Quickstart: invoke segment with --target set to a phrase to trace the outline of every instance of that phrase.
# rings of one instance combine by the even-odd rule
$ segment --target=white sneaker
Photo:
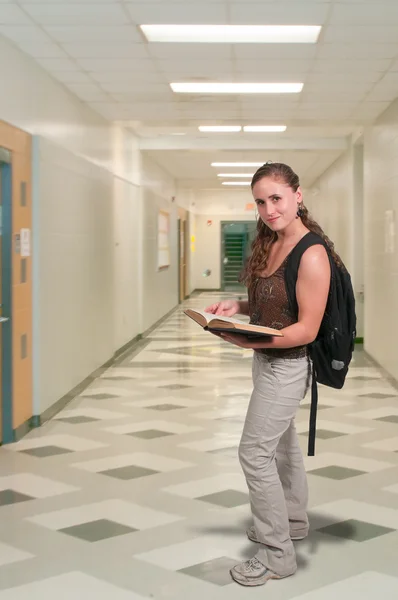
[[[234,567],[233,567],[230,572],[233,579],[238,583],[244,586],[258,586],[263,585],[270,579],[280,579],[280,577],[274,573],[270,571],[255,557]]]

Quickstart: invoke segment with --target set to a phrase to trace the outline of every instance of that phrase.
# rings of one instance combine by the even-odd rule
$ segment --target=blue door
[[[0,147],[0,443],[9,443],[13,441],[13,417],[12,394],[12,339],[11,316],[12,262],[12,176],[11,153]]]

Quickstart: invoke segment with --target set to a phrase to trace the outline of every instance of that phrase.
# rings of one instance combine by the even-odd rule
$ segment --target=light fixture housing
[[[173,92],[177,93],[196,94],[228,94],[232,95],[239,94],[286,94],[301,93],[304,83],[287,82],[275,83],[230,83],[208,82],[171,82],[170,86]]]
[[[227,182],[222,182],[222,185],[229,186],[246,186],[251,185],[251,182],[249,181],[232,181],[234,182],[229,181]]]
[[[247,174],[241,173],[221,173],[217,175],[217,176],[221,178],[252,178],[254,174],[250,173],[245,173]]]
[[[246,43],[274,43],[278,44],[285,43],[295,44],[300,43],[317,43],[322,26],[316,25],[213,25],[191,24],[142,24],[140,28],[148,42],[169,43],[223,43],[227,44]]]
[[[253,168],[257,168],[263,166],[264,162],[214,162],[210,164],[212,167],[223,168],[233,167],[234,168],[246,168],[244,167]]]
[[[277,133],[286,131],[287,127],[284,125],[260,125],[258,126],[244,126],[243,128],[244,132],[261,133]]]
[[[239,125],[235,126],[230,125],[232,126],[199,126],[198,128],[200,132],[226,133],[240,132],[243,128]]]

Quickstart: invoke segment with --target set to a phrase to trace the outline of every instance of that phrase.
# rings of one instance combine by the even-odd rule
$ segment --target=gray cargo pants
[[[257,536],[261,545],[256,558],[270,570],[282,577],[293,574],[297,568],[295,552],[291,537],[305,537],[309,527],[307,514],[308,492],[307,479],[294,421],[300,402],[306,394],[310,380],[310,363],[308,358],[290,359],[268,357],[255,351],[253,361],[253,380],[254,388],[249,405],[239,450],[239,458],[249,489],[252,514]]]

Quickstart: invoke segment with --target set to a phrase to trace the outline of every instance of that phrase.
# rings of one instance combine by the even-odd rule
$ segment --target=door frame
[[[12,354],[12,231],[12,163],[0,159],[1,179],[2,217],[2,233],[1,240],[2,244],[1,255],[1,284],[2,288],[1,299],[1,317],[8,320],[0,323],[1,347],[1,413],[1,435],[0,440],[2,444],[11,443],[14,439],[13,417]]]
[[[232,220],[228,221],[221,221],[220,224],[220,259],[221,263],[220,268],[220,290],[225,292],[224,272],[224,268],[225,238],[224,233],[226,226],[233,224],[242,225],[252,225],[254,221],[250,220]]]

